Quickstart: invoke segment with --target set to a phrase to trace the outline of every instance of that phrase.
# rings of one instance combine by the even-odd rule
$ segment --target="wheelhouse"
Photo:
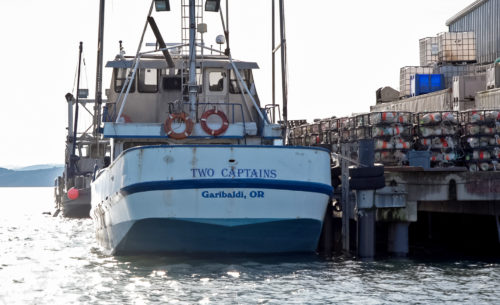
[[[115,157],[124,149],[140,145],[190,143],[221,144],[239,144],[272,145],[276,139],[282,139],[282,130],[280,125],[271,123],[268,118],[272,110],[261,107],[252,72],[258,65],[253,62],[230,61],[226,56],[205,56],[196,60],[197,103],[194,110],[189,102],[189,70],[186,63],[186,58],[178,57],[173,58],[175,66],[171,69],[162,56],[150,56],[142,58],[136,63],[133,58],[118,57],[113,61],[108,62],[106,66],[113,69],[110,89],[106,92],[108,99],[107,109],[103,112],[104,136],[113,139],[113,153]],[[180,113],[189,114],[193,124],[192,129],[181,117],[174,117]],[[169,122],[173,115],[175,122]]]

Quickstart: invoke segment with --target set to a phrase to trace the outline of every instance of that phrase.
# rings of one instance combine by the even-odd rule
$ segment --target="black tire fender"
[[[350,189],[357,190],[372,190],[379,189],[385,187],[385,180],[384,176],[378,176],[376,177],[370,177],[354,178],[350,178],[349,183],[349,185]]]
[[[384,176],[384,166],[382,165],[374,165],[376,166],[368,167],[350,167],[349,170],[349,176],[352,178],[374,177]]]

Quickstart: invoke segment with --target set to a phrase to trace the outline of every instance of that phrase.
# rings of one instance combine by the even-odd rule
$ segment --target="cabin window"
[[[182,80],[182,72],[179,68],[178,70],[172,69],[162,69],[162,87],[164,91],[170,91],[177,90],[181,91],[183,82],[185,86],[184,93],[187,94],[187,87],[189,80],[189,73],[187,70],[184,75],[184,80]],[[199,86],[198,94],[202,92],[201,79],[201,70],[197,67],[196,72],[197,83]]]
[[[182,87],[181,70],[171,69],[163,69],[161,70],[162,80],[162,87],[164,91],[171,91],[176,90],[180,91]]]
[[[154,93],[158,92],[158,70],[154,69],[139,69],[138,72],[138,90],[139,92],[148,93]]]
[[[212,71],[208,73],[209,89],[212,92],[220,92],[224,91],[224,80],[226,76],[226,72],[220,71]]]
[[[114,80],[115,78],[114,84],[115,92],[119,93],[122,89],[124,83],[125,83],[127,76],[131,71],[130,67],[126,69],[120,68],[116,69],[114,69]],[[132,82],[132,86],[131,87],[130,92],[134,92],[135,90],[135,82]]]
[[[163,80],[163,89],[166,91],[170,91],[175,90],[180,91],[182,87],[182,81],[180,76],[164,76],[162,82]]]
[[[243,92],[245,92],[244,88],[240,88],[239,82],[235,72],[231,68],[230,72],[229,85],[229,93],[234,94],[240,94]],[[252,71],[247,69],[245,70],[239,70],[239,72],[243,80],[246,84],[249,90],[250,90],[253,80],[251,72]]]

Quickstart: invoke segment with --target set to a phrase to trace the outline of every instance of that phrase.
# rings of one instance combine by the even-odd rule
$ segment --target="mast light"
[[[156,11],[170,11],[170,5],[169,0],[155,0],[155,7]]]
[[[220,0],[206,0],[205,7],[205,11],[216,12],[218,12],[220,8]]]

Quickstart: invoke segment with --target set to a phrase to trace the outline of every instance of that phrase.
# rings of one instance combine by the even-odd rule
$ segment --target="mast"
[[[80,82],[81,66],[83,47],[83,42],[79,42],[79,56],[77,74],[77,86],[75,106],[74,122],[73,133],[73,137],[72,139],[73,143],[72,150],[71,154],[69,158],[69,171],[68,178],[72,178],[77,172],[76,163],[77,159],[75,153],[76,155],[77,135],[78,126],[79,106],[79,100]]]
[[[279,0],[280,18],[280,26],[281,48],[281,62],[282,78],[283,112],[283,119],[285,126],[285,134],[286,136],[287,122],[288,122],[287,117],[287,71],[286,48],[285,26],[284,5],[284,0]]]
[[[226,0],[226,34],[225,32],[226,40],[226,46],[225,55],[229,56],[230,54],[229,36],[229,7],[228,0]]]
[[[100,0],[99,21],[98,35],[97,52],[96,82],[95,96],[94,113],[93,123],[94,127],[93,133],[96,140],[98,139],[97,135],[101,122],[101,115],[102,93],[102,85],[103,63],[103,50],[104,28],[104,20],[105,4],[105,0]]]
[[[273,111],[272,122],[275,123],[275,108],[276,102],[275,97],[276,93],[275,82],[275,0],[272,0],[272,52],[272,99]]]
[[[196,100],[198,89],[196,78],[196,50],[195,46],[196,32],[196,19],[195,4],[195,0],[189,0],[189,27],[190,25],[189,34],[189,81],[188,86],[189,92],[190,114],[191,118],[196,118]]]

